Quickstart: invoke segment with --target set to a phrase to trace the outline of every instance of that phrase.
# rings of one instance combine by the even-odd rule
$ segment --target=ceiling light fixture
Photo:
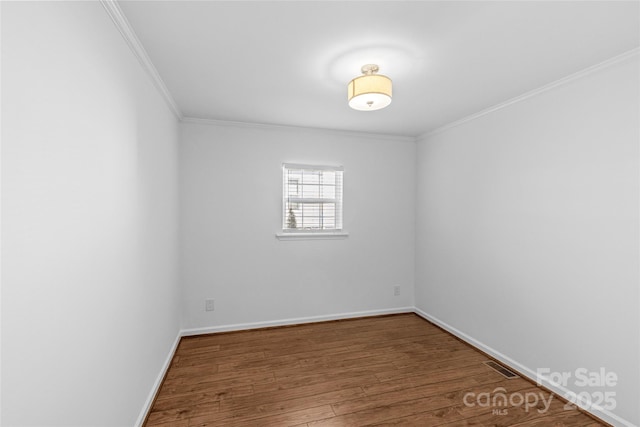
[[[367,64],[362,66],[361,70],[363,75],[355,78],[348,84],[348,101],[351,108],[361,111],[372,111],[381,109],[389,105],[392,99],[392,81],[386,76],[377,74],[379,67],[375,64]]]

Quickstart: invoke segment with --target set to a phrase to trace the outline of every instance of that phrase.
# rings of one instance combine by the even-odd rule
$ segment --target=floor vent
[[[504,367],[494,361],[488,361],[483,363],[488,366],[502,375],[506,378],[509,379],[516,378],[519,376],[518,375]]]

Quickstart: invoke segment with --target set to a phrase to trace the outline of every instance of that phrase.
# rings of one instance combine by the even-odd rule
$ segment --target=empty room
[[[4,427],[417,426],[640,426],[640,1],[95,1],[0,1],[1,174],[0,424]]]

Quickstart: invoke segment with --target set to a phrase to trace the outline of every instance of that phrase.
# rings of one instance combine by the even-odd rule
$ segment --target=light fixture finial
[[[379,66],[375,64],[366,64],[361,67],[361,73],[365,75],[369,75],[377,73],[379,70]]]

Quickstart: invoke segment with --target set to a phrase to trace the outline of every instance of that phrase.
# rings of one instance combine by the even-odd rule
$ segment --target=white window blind
[[[338,231],[342,230],[342,204],[343,182],[343,167],[283,164],[283,232],[309,232]]]

